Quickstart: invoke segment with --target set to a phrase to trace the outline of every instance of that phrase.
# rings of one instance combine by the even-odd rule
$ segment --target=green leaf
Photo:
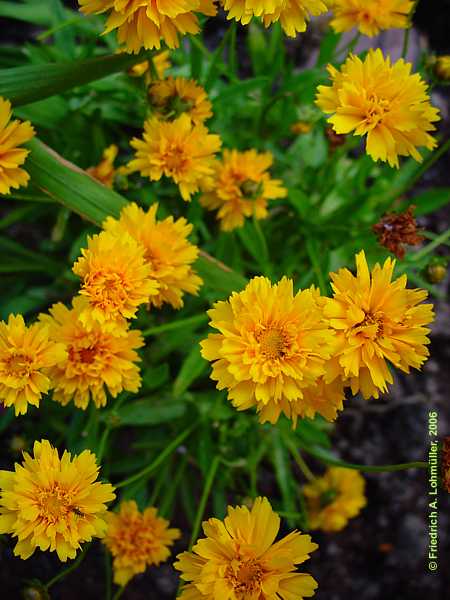
[[[38,25],[49,25],[52,21],[52,17],[50,7],[44,3],[20,3],[16,1],[12,2],[4,1],[0,2],[0,17],[10,18]]]
[[[114,414],[118,416],[120,426],[130,425],[141,426],[153,425],[171,421],[181,417],[185,413],[186,407],[185,403],[177,402],[179,403],[169,401],[156,404],[153,398],[148,397],[124,405]]]
[[[27,145],[31,152],[26,161],[26,168],[32,179],[34,185],[71,210],[100,225],[108,215],[119,217],[120,211],[127,203],[126,199],[115,192],[107,188],[88,175],[81,169],[66,160],[37,139],[33,139]]]
[[[83,85],[105,77],[114,73],[122,71],[143,60],[143,55],[132,55],[121,53],[80,61],[42,64],[4,69],[0,70],[0,95],[10,100],[15,107],[38,101],[63,92],[77,86]]]
[[[229,268],[228,266],[206,253],[201,251],[198,259],[195,264],[195,269],[200,277],[204,280],[204,285],[209,287],[220,293],[219,295],[229,295],[234,291],[240,291],[249,283],[245,277]]]
[[[215,103],[224,102],[232,102],[237,97],[244,96],[261,88],[271,80],[268,77],[262,76],[229,85],[228,85],[213,99]]]
[[[427,191],[404,202],[404,210],[412,203],[416,206],[415,213],[416,216],[421,216],[436,211],[450,203],[450,187],[445,187],[441,188],[434,188],[427,190]]]
[[[198,343],[194,343],[194,345],[184,361],[177,377],[174,383],[173,390],[174,396],[177,397],[181,396],[200,375],[207,369],[208,363],[203,358],[200,353],[200,347]]]
[[[297,507],[292,487],[293,478],[289,461],[289,454],[282,441],[279,429],[273,428],[272,437],[273,452],[271,456],[273,463],[276,477],[281,493],[283,501],[283,511],[290,513],[296,513]],[[295,525],[291,518],[286,519],[290,527],[294,527]]]

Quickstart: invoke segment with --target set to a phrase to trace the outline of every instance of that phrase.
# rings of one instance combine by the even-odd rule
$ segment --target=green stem
[[[450,148],[450,138],[443,144],[425,160],[421,167],[416,174],[409,183],[408,187],[405,189],[410,189],[422,176],[433,164],[437,162],[441,156],[445,154]]]
[[[405,30],[404,34],[402,52],[402,58],[405,59],[408,51],[410,36],[410,31],[413,25],[412,20],[414,14],[419,0],[415,0],[415,1],[411,9],[408,19],[409,21],[408,26]]]
[[[305,477],[309,482],[314,482],[316,478],[311,471],[301,455],[298,451],[294,444],[290,440],[287,443],[288,448],[292,455],[299,468]]]
[[[423,461],[419,461],[389,465],[366,465],[349,463],[339,460],[339,459],[329,455],[325,456],[323,451],[317,450],[307,446],[297,439],[298,444],[302,447],[304,451],[326,464],[334,466],[339,466],[344,468],[353,469],[364,472],[391,472],[405,470],[415,468],[428,469],[428,463]]]
[[[149,475],[161,465],[177,448],[192,432],[198,425],[198,422],[189,427],[179,435],[178,435],[152,463],[137,473],[124,480],[114,485],[116,489],[121,488],[131,484],[140,479]]]
[[[341,49],[337,49],[336,53],[336,57],[337,57],[342,54],[348,55],[349,54],[353,51],[357,44],[362,34],[358,31],[356,34],[348,44]]]
[[[202,494],[198,508],[195,516],[189,548],[190,551],[197,538],[199,533],[206,505],[211,489],[220,461],[220,457],[215,456],[210,466],[206,479]]]
[[[64,569],[49,581],[45,586],[47,590],[51,588],[57,582],[65,577],[77,568],[81,563],[85,557],[89,548],[91,544],[87,544],[79,555],[68,567]]]
[[[107,425],[104,430],[102,434],[96,455],[97,459],[97,463],[100,464],[103,457],[106,445],[107,440],[111,430],[111,426]]]
[[[112,592],[112,588],[111,565],[111,558],[109,552],[103,544],[104,557],[105,579],[105,600],[111,600]]]
[[[446,243],[450,238],[450,228],[448,230],[434,238],[435,239],[422,249],[411,256],[410,260],[415,262],[420,260],[430,253],[436,248],[441,245]]]
[[[142,333],[143,336],[146,337],[153,335],[158,335],[164,333],[168,331],[172,331],[186,327],[198,325],[205,323],[209,320],[208,314],[202,314],[195,316],[177,320],[170,323],[165,324],[146,329]]]
[[[113,597],[113,600],[117,600],[121,597],[124,592],[126,588],[126,586],[121,586],[117,591]]]
[[[229,60],[230,70],[235,77],[237,73],[237,22],[233,19],[230,29],[231,29],[229,51]]]

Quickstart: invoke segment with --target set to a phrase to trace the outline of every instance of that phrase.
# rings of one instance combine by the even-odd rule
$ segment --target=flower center
[[[72,505],[72,500],[71,495],[68,491],[57,484],[55,484],[50,488],[40,490],[37,495],[37,503],[40,511],[40,515],[43,520],[50,524],[54,524],[63,519],[71,512],[78,514]]]
[[[13,377],[19,379],[23,379],[29,377],[30,373],[32,370],[32,365],[33,359],[29,356],[24,353],[19,351],[20,352],[15,352],[8,356],[4,362],[4,369],[6,376]]]
[[[274,359],[282,357],[284,354],[286,342],[283,332],[277,329],[267,329],[261,333],[258,340],[260,345],[260,351],[268,358]]]
[[[182,171],[185,167],[186,163],[186,157],[185,153],[184,148],[174,144],[170,147],[169,147],[163,157],[163,161],[166,168],[169,172],[174,173]]]
[[[85,294],[89,296],[92,303],[103,309],[120,308],[125,305],[128,295],[128,288],[123,275],[115,272],[106,272],[98,271],[93,273],[89,273],[85,278],[83,284],[83,290]]]
[[[245,600],[248,594],[254,594],[260,592],[263,574],[263,567],[254,559],[244,561],[233,561],[226,571],[225,576],[228,580],[233,588],[236,597],[240,600]]]
[[[390,105],[389,101],[383,98],[380,98],[374,94],[368,95],[368,105],[366,115],[366,121],[368,125],[376,125],[382,121],[386,113],[389,111]]]
[[[77,349],[71,346],[68,350],[69,357],[69,361],[77,363],[92,364],[94,361],[98,352],[98,348],[95,346],[85,348]]]
[[[366,311],[364,320],[357,326],[363,328],[372,328],[373,330],[373,335],[369,335],[368,337],[376,338],[383,335],[384,326],[383,319],[381,315],[376,313],[375,314],[368,311]],[[367,330],[363,332],[367,335],[369,333]],[[373,326],[377,326],[374,329]]]

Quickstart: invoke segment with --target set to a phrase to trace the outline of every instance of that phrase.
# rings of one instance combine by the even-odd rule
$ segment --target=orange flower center
[[[46,522],[50,524],[54,524],[66,518],[70,512],[80,513],[73,505],[73,501],[72,496],[67,489],[62,488],[59,484],[54,484],[53,486],[47,489],[42,489],[38,492],[36,500],[40,511],[40,517]]]
[[[109,272],[97,271],[86,275],[83,284],[83,291],[89,296],[92,303],[98,307],[104,309],[121,308],[125,305],[129,295],[129,287],[125,279],[124,275],[116,272]]]
[[[89,364],[93,363],[99,351],[98,347],[94,345],[86,348],[77,349],[73,347],[68,348],[69,359],[71,362]]]
[[[162,159],[164,163],[164,166],[169,172],[174,173],[178,172],[183,171],[186,167],[187,160],[184,148],[176,144],[172,144],[172,145],[168,147],[165,153],[163,154]]]
[[[19,379],[23,379],[29,377],[32,370],[32,366],[33,358],[24,353],[19,351],[13,353],[5,360],[4,365],[4,369],[7,376],[12,377]]]
[[[367,99],[368,103],[366,114],[366,120],[367,124],[375,126],[382,121],[385,115],[390,109],[390,105],[389,101],[383,98],[379,98],[374,94],[370,94]]]
[[[233,561],[230,567],[227,568],[225,575],[233,588],[235,595],[239,600],[243,600],[250,594],[254,594],[260,591],[264,570],[258,561],[254,559],[243,561]]]
[[[282,357],[284,355],[286,346],[286,341],[284,333],[278,329],[266,329],[257,338],[260,345],[260,350],[267,358],[274,359]]]
[[[364,333],[367,337],[376,338],[383,335],[384,326],[383,321],[382,315],[378,313],[373,313],[366,311],[364,320],[357,327],[364,328],[369,328],[364,331]]]

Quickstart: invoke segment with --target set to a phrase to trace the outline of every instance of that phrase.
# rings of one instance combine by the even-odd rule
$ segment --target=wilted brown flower
[[[407,210],[401,213],[388,213],[380,219],[380,221],[373,226],[373,230],[378,239],[379,244],[385,247],[400,259],[404,259],[405,251],[404,245],[419,245],[424,239],[417,226],[413,213],[415,206],[411,205]]]

